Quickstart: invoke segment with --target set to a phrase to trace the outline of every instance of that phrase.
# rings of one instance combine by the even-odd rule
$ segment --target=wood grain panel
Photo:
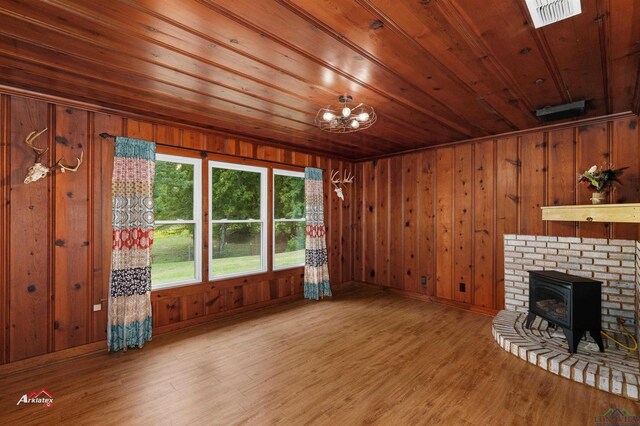
[[[365,223],[364,219],[366,212],[364,194],[364,167],[366,163],[357,163],[354,167],[355,172],[354,185],[353,184],[355,204],[352,215],[353,249],[353,279],[360,282],[369,281],[366,277],[366,262],[364,261],[365,233]]]
[[[10,159],[10,124],[9,97],[5,95],[0,95],[0,145],[0,180],[3,184],[0,187],[0,346],[2,349],[0,352],[0,364],[8,363],[8,353],[9,345],[7,334],[9,327],[8,314],[10,310],[8,294],[9,288],[9,262],[10,244],[9,233],[10,191],[9,193],[11,176]]]
[[[496,147],[496,141],[488,140],[475,145],[473,185],[474,197],[473,207],[469,210],[473,215],[473,280],[468,283],[469,286],[473,285],[472,290],[472,304],[490,308],[494,307],[495,293],[495,223],[496,219],[495,198],[495,183],[496,169],[495,165]]]
[[[611,163],[615,168],[628,167],[620,178],[621,185],[618,185],[612,194],[614,203],[630,203],[635,202],[640,199],[640,162],[636,160],[640,157],[640,130],[638,127],[638,117],[618,120],[613,123],[611,142],[612,153],[611,158]],[[612,238],[629,238],[640,240],[640,225],[614,223],[613,226]]]
[[[520,149],[521,153],[519,157],[521,162],[520,199],[520,233],[531,235],[544,235],[545,231],[545,225],[541,220],[541,212],[540,207],[546,204],[546,178],[547,168],[546,149],[547,145],[545,133],[539,132],[535,132],[521,136]]]
[[[73,159],[79,158],[83,151],[84,161],[77,172],[55,173],[55,223],[54,232],[55,248],[54,252],[55,262],[55,307],[54,338],[56,351],[88,343],[90,339],[89,301],[91,297],[88,278],[90,269],[89,248],[91,238],[90,234],[89,189],[92,183],[89,179],[92,156],[92,150],[87,138],[88,115],[86,111],[58,106],[55,111],[55,134],[56,148],[54,152],[57,158],[64,158],[65,163],[74,164]]]
[[[441,298],[453,300],[454,294],[453,288],[454,244],[455,239],[453,217],[456,206],[454,205],[455,195],[454,183],[455,171],[455,148],[448,147],[436,150],[437,161],[436,176],[436,287],[435,295]]]
[[[363,217],[363,222],[367,230],[364,236],[364,241],[363,245],[364,253],[365,276],[367,281],[375,282],[377,273],[376,269],[376,259],[377,229],[376,212],[377,208],[376,203],[376,198],[377,166],[375,162],[364,162],[363,175],[367,177],[363,184],[363,198],[364,202]]]
[[[496,200],[496,231],[495,250],[496,292],[495,306],[501,310],[504,306],[504,235],[519,233],[519,211],[520,199],[519,184],[521,168],[519,153],[519,140],[515,137],[498,139],[496,150],[496,176],[495,180]]]
[[[473,215],[472,211],[473,203],[473,160],[474,146],[470,144],[455,145],[454,152],[454,165],[455,169],[454,180],[454,198],[453,235],[454,259],[453,284],[454,300],[459,302],[470,303],[472,299],[473,285],[472,277],[473,235]]]
[[[576,144],[574,128],[551,131],[548,136],[549,166],[548,205],[568,205],[575,204],[576,198],[577,175],[575,162],[576,154],[575,150]],[[549,235],[572,237],[576,235],[576,224],[572,223],[556,222],[549,222],[547,225]]]
[[[389,203],[390,209],[389,245],[390,253],[393,253],[393,257],[390,256],[389,276],[389,286],[396,288],[401,289],[403,285],[404,269],[403,271],[404,255],[403,233],[404,223],[403,210],[404,188],[402,187],[403,177],[403,163],[402,156],[394,156],[389,161],[389,186],[390,190]]]
[[[377,203],[376,214],[376,238],[375,245],[377,246],[376,265],[376,277],[375,282],[379,285],[389,285],[390,279],[390,220],[391,214],[389,205],[390,189],[389,183],[390,179],[389,169],[390,159],[383,159],[376,162],[375,170],[376,174],[376,199]]]
[[[418,224],[417,214],[418,184],[417,179],[419,175],[418,164],[418,156],[413,154],[402,156],[403,170],[402,178],[403,198],[403,234],[402,238],[403,242],[403,256],[404,260],[403,271],[403,290],[419,293],[420,287],[417,262],[418,258],[417,236]]]
[[[50,127],[49,107],[46,103],[24,98],[12,97],[10,104],[10,164],[11,168],[10,191],[9,230],[10,247],[9,254],[9,285],[8,290],[9,310],[9,328],[7,356],[9,362],[43,354],[48,352],[53,326],[50,316],[51,312],[50,266],[52,245],[50,209],[51,205],[49,179],[43,179],[27,185],[23,183],[27,170],[34,163],[34,152],[22,142],[30,132]],[[53,138],[51,129],[36,140],[39,147],[51,147]],[[47,154],[41,159],[45,163],[51,162],[51,155]]]
[[[435,293],[435,221],[435,198],[436,194],[435,181],[436,183],[435,175],[436,161],[435,150],[430,150],[419,153],[418,164],[419,169],[418,186],[418,212],[417,216],[418,226],[417,236],[418,240],[418,257],[419,275],[426,278],[426,284],[420,286],[419,292],[432,297]]]
[[[132,138],[144,140],[149,141],[155,141],[154,134],[154,128],[153,123],[139,120],[131,119],[126,119],[126,136]]]
[[[101,311],[92,311],[92,342],[106,340],[107,318],[107,301],[109,294],[110,268],[112,244],[112,233],[111,229],[112,218],[111,183],[112,179],[115,144],[112,138],[103,139],[99,135],[104,132],[113,135],[122,134],[123,126],[123,119],[117,116],[97,113],[92,116],[93,122],[92,156],[93,186],[92,209],[93,219],[91,247],[93,254],[92,305],[100,305]]]
[[[341,238],[342,229],[341,222],[341,214],[343,201],[339,199],[337,195],[333,189],[333,185],[327,180],[325,180],[325,216],[327,231],[327,245],[329,249],[330,275],[335,282],[341,282],[342,266],[340,258],[342,249]],[[344,169],[342,161],[332,159],[323,164],[323,168],[328,170],[324,173],[329,174],[334,170],[338,170],[343,177]],[[326,220],[331,216],[337,219],[333,221]]]
[[[346,189],[345,200],[341,205],[339,216],[341,233],[339,265],[341,269],[341,274],[340,278],[337,282],[341,283],[353,280],[353,242],[352,231],[352,210],[354,202],[354,191],[353,184],[349,184]],[[343,161],[344,170],[353,176],[354,173],[352,164]],[[304,161],[305,163],[309,160],[305,157]]]
[[[608,167],[610,163],[610,129],[608,123],[599,123],[597,124],[580,126],[577,133],[576,162],[578,173],[582,173],[593,165]],[[578,223],[578,236],[583,237],[608,238],[610,225],[607,223]],[[590,203],[591,194],[585,185],[579,185],[577,196],[576,204],[586,204]]]
[[[153,313],[152,311],[153,319],[153,327],[160,327],[180,322],[182,318],[182,302],[180,298],[165,298],[152,303]]]

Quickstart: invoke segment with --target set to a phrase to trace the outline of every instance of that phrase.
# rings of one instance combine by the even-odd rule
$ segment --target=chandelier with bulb
[[[341,105],[334,107],[328,106],[320,109],[316,116],[316,124],[321,130],[333,133],[346,133],[358,131],[366,129],[375,123],[377,117],[373,108],[361,103],[351,109],[348,105],[353,100],[351,96],[347,95],[341,95],[338,99]]]

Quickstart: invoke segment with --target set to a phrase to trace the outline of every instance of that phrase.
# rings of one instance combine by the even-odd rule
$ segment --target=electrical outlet
[[[421,279],[421,284],[424,286],[428,285],[427,284],[427,278],[426,276],[422,276]]]
[[[466,284],[464,283],[460,283],[459,286],[459,291],[462,292],[466,292]]]
[[[93,311],[101,311],[102,307],[102,305],[100,304],[94,304],[93,307]]]

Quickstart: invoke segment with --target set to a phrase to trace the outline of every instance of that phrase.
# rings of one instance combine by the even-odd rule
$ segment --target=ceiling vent
[[[582,100],[566,104],[546,107],[536,110],[536,117],[542,121],[547,122],[567,118],[573,118],[585,114],[586,110],[586,102]]]
[[[529,12],[534,24],[535,28],[539,28],[568,18],[577,15],[581,13],[581,5],[580,0],[526,0],[526,2]]]

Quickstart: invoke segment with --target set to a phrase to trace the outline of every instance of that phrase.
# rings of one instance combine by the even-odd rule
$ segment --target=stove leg
[[[589,332],[591,336],[597,344],[599,348],[600,352],[604,352],[604,348],[602,336],[600,330],[590,330]]]
[[[568,343],[568,348],[570,353],[576,353],[577,351],[578,344],[584,334],[584,331],[576,330],[578,331],[571,330],[563,327],[563,331],[567,339]]]
[[[528,330],[536,317],[536,314],[529,312],[526,321],[525,326]]]

